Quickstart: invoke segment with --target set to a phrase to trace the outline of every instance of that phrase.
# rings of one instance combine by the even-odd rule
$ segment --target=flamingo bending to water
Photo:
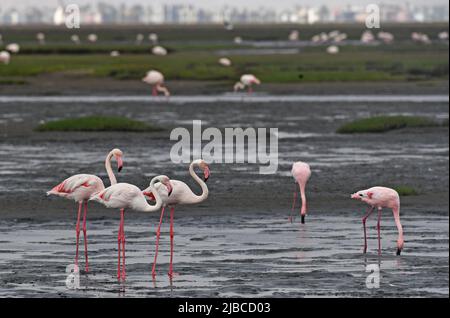
[[[377,224],[378,238],[378,252],[381,256],[381,246],[380,231],[381,213],[383,208],[388,208],[392,209],[395,222],[398,230],[397,249],[397,255],[400,255],[404,245],[403,230],[400,220],[400,199],[397,191],[389,188],[376,186],[369,189],[359,191],[351,195],[351,198],[362,201],[368,204],[370,207],[367,213],[362,219],[364,230],[364,247],[363,252],[366,253],[367,249],[366,222],[367,219],[377,207],[378,212],[378,220]]]
[[[158,92],[162,92],[165,96],[170,96],[170,93],[168,89],[163,85],[164,81],[164,77],[162,73],[154,70],[150,70],[142,80],[144,82],[149,84],[153,86],[152,91],[152,95],[157,97],[158,93]]]
[[[294,211],[297,198],[297,183],[300,191],[301,201],[302,201],[300,215],[301,213],[301,223],[304,224],[305,222],[305,218],[307,211],[307,201],[305,191],[306,185],[311,175],[310,166],[306,163],[300,161],[293,163],[291,172],[293,176],[295,181],[294,186],[293,199],[292,212]]]
[[[84,202],[83,230],[85,254],[85,269],[87,273],[89,271],[87,245],[87,230],[86,226],[87,206],[87,202],[93,194],[101,191],[105,188],[102,180],[97,176],[90,174],[77,174],[66,179],[51,190],[47,192],[47,195],[56,195],[68,199],[73,200],[79,204],[77,217],[76,230],[76,250],[75,263],[78,267],[79,234],[80,236],[80,221],[82,206]],[[123,154],[121,150],[117,149],[113,149],[108,154],[105,161],[105,167],[112,185],[117,183],[117,182],[111,167],[111,161],[113,156],[117,162],[119,173],[121,170],[123,165],[122,158]]]
[[[127,183],[118,183],[107,188],[92,196],[90,200],[99,202],[108,208],[120,209],[121,218],[118,233],[118,264],[117,279],[125,279],[126,275],[125,262],[125,244],[124,221],[124,217],[125,209],[130,209],[141,212],[149,212],[158,211],[164,203],[156,190],[155,193],[156,205],[149,205],[146,200],[144,195],[140,189],[134,185]],[[154,184],[158,181],[166,187],[168,195],[170,195],[172,191],[172,187],[169,177],[162,175],[153,178],[150,183],[149,187],[150,191],[154,191]],[[122,258],[122,271],[121,268],[121,256]]]
[[[246,74],[242,75],[239,82],[237,82],[234,86],[234,91],[236,92],[240,89],[245,89],[245,87],[248,87],[248,92],[250,95],[253,91],[252,85],[255,84],[259,85],[261,82],[257,77],[252,74]]]
[[[200,203],[206,200],[209,194],[207,185],[205,183],[208,179],[210,175],[210,171],[206,161],[199,159],[192,162],[189,167],[189,172],[192,177],[200,186],[202,190],[202,195],[196,195],[189,187],[186,183],[178,180],[170,180],[173,187],[173,190],[171,196],[162,185],[161,183],[155,184],[156,194],[152,189],[148,188],[143,191],[143,194],[151,200],[155,200],[155,194],[161,197],[163,204],[159,224],[156,233],[157,237],[156,242],[154,261],[152,271],[153,279],[156,275],[156,265],[158,253],[160,232],[165,207],[170,206],[170,240],[171,244],[170,253],[169,277],[173,277],[173,253],[174,249],[173,242],[174,235],[173,226],[173,221],[175,206],[180,205],[195,204]],[[204,172],[204,181],[195,173],[194,168],[196,165]]]

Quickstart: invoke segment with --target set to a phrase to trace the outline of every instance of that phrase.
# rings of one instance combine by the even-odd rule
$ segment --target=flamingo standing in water
[[[47,192],[47,195],[55,195],[69,199],[79,203],[77,218],[76,229],[76,248],[75,265],[78,265],[79,238],[80,234],[80,221],[82,206],[84,202],[83,230],[85,254],[85,269],[87,273],[89,271],[87,245],[87,230],[86,226],[87,206],[87,202],[93,194],[103,190],[105,188],[101,179],[95,175],[87,174],[77,174],[66,179],[51,190]],[[105,161],[105,165],[108,176],[112,185],[117,183],[116,177],[115,177],[111,167],[111,161],[113,156],[117,162],[119,173],[123,166],[122,158],[123,154],[121,150],[117,149],[113,149],[108,154]]]
[[[378,220],[377,224],[378,238],[378,254],[381,255],[381,246],[380,231],[381,213],[383,208],[388,208],[392,209],[395,222],[398,230],[397,249],[397,255],[400,255],[404,245],[403,230],[400,220],[400,199],[397,191],[389,188],[376,186],[369,189],[359,191],[351,195],[351,198],[362,201],[368,204],[370,207],[367,213],[362,219],[364,231],[364,247],[363,252],[366,253],[367,249],[366,222],[367,218],[371,215],[375,208],[378,210]]]
[[[305,222],[305,218],[307,211],[307,201],[305,191],[306,185],[311,175],[310,166],[306,163],[300,161],[294,162],[292,168],[291,172],[294,178],[294,187],[293,198],[292,213],[294,212],[295,206],[297,199],[297,183],[300,190],[301,202],[302,200],[300,215],[301,213],[301,223],[304,224]],[[292,222],[292,217],[291,220]]]
[[[240,89],[245,89],[245,87],[248,87],[248,92],[250,95],[253,91],[252,85],[255,84],[259,85],[261,82],[259,79],[252,74],[245,74],[241,76],[240,81],[235,84],[234,87],[234,91],[236,92]]]
[[[144,195],[151,200],[155,200],[155,195],[161,197],[163,204],[161,211],[160,219],[156,234],[157,235],[156,242],[154,261],[152,269],[152,275],[154,279],[156,275],[156,265],[158,253],[160,233],[161,226],[165,208],[166,206],[170,206],[170,244],[171,242],[170,254],[169,277],[173,278],[173,253],[174,249],[173,242],[174,235],[173,224],[174,211],[176,205],[183,205],[200,203],[206,200],[209,194],[207,185],[205,183],[208,179],[210,175],[210,171],[206,161],[199,159],[192,162],[189,167],[189,172],[192,177],[200,186],[202,190],[202,195],[196,195],[189,187],[186,183],[178,180],[170,180],[173,187],[172,193],[170,196],[166,189],[159,183],[155,184],[156,193],[153,189],[148,188],[143,191]],[[195,173],[194,168],[195,166],[199,167],[204,172],[204,181]]]
[[[161,207],[163,202],[157,191],[154,191],[156,201],[156,205],[149,205],[146,200],[144,195],[140,189],[134,185],[126,183],[117,183],[97,193],[90,198],[90,200],[96,201],[102,204],[108,208],[120,209],[121,218],[118,233],[118,264],[117,279],[122,278],[124,280],[126,278],[125,259],[125,244],[124,221],[124,217],[125,209],[130,209],[142,212],[149,212],[158,211]],[[150,191],[154,190],[154,185],[156,181],[160,181],[167,189],[168,196],[172,191],[172,187],[169,177],[162,175],[153,178],[150,183],[149,187]],[[121,255],[122,257],[122,271],[121,268]]]
[[[144,82],[149,84],[153,86],[152,91],[152,95],[157,97],[158,93],[158,92],[162,92],[165,96],[170,96],[170,93],[168,89],[163,85],[164,81],[164,77],[162,73],[154,70],[150,70],[142,80]]]

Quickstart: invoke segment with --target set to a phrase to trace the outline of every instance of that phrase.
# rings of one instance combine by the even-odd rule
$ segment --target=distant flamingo
[[[47,195],[55,195],[69,199],[79,203],[76,227],[76,252],[75,263],[78,267],[79,234],[80,236],[80,218],[83,202],[84,204],[83,229],[85,253],[85,268],[87,273],[89,271],[87,245],[87,230],[86,226],[87,206],[87,202],[92,195],[104,189],[104,185],[101,179],[95,175],[87,174],[78,174],[68,178],[56,186],[51,190],[47,192]],[[123,165],[122,158],[123,154],[121,150],[117,149],[113,149],[108,154],[105,161],[105,165],[111,184],[116,184],[117,182],[111,167],[111,162],[113,156],[116,159],[119,173],[121,170]]]
[[[378,211],[378,220],[377,224],[378,238],[378,254],[381,255],[381,246],[380,231],[381,213],[383,208],[388,208],[392,209],[395,222],[398,230],[397,251],[397,255],[400,255],[404,245],[403,230],[400,220],[400,201],[398,193],[394,190],[389,188],[376,186],[366,190],[361,190],[351,195],[351,198],[362,201],[368,204],[370,207],[367,214],[362,219],[364,230],[364,247],[363,252],[366,253],[367,249],[366,222],[367,219],[377,207]]]
[[[144,82],[149,84],[153,86],[152,91],[152,95],[157,97],[158,93],[158,92],[162,92],[165,96],[170,96],[170,93],[168,89],[163,85],[164,81],[164,77],[162,73],[154,70],[150,70],[142,80]]]
[[[241,76],[240,81],[235,84],[234,87],[234,91],[236,92],[240,89],[245,89],[245,87],[248,87],[248,93],[250,94],[253,92],[252,85],[255,84],[259,85],[261,83],[259,79],[257,78],[252,74],[245,74]]]
[[[310,166],[306,163],[299,161],[293,164],[291,172],[295,180],[294,187],[293,199],[292,212],[294,211],[297,198],[297,183],[300,190],[301,200],[302,202],[300,214],[301,214],[301,223],[304,224],[305,222],[305,218],[307,211],[307,201],[305,191],[306,185],[311,175]]]
[[[207,181],[210,175],[210,171],[208,166],[204,160],[199,159],[192,162],[189,167],[189,173],[200,186],[202,190],[202,195],[196,195],[189,187],[186,183],[178,180],[170,180],[173,187],[173,191],[169,198],[168,193],[161,183],[155,183],[156,195],[161,197],[163,204],[159,224],[156,233],[157,234],[154,261],[152,271],[153,279],[156,275],[156,265],[158,253],[160,233],[161,226],[165,208],[166,206],[170,206],[170,235],[171,245],[170,254],[169,277],[173,277],[173,253],[174,249],[173,240],[174,236],[173,225],[174,210],[176,205],[185,205],[201,203],[208,198],[208,188],[205,182]],[[150,199],[155,200],[155,193],[152,189],[148,188],[142,192]],[[194,166],[198,166],[204,172],[204,181],[202,181],[194,171]]]
[[[7,51],[0,51],[0,62],[6,64],[6,65],[9,64],[11,57],[10,53]]]
[[[134,185],[126,183],[118,183],[111,186],[92,196],[90,200],[99,202],[108,208],[120,209],[121,217],[118,233],[118,264],[117,279],[126,279],[125,258],[125,244],[124,221],[124,217],[125,209],[130,209],[142,212],[149,212],[158,211],[161,207],[163,203],[158,192],[155,192],[156,204],[152,206],[148,204],[142,191]],[[161,175],[153,178],[150,183],[149,187],[150,191],[153,191],[155,182],[159,181],[166,186],[168,195],[170,196],[172,189],[170,179],[166,176]],[[122,271],[121,268],[121,250],[122,252]]]

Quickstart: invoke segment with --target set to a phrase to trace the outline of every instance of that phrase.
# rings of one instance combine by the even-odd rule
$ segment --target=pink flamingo
[[[394,190],[389,188],[376,186],[366,190],[359,191],[351,195],[351,198],[362,201],[368,204],[370,207],[367,213],[362,219],[364,230],[364,247],[363,252],[366,253],[367,249],[366,224],[366,220],[374,210],[376,207],[378,210],[378,220],[377,224],[378,238],[378,254],[381,255],[381,246],[380,231],[381,213],[383,208],[388,208],[392,209],[395,222],[398,230],[397,251],[397,255],[400,255],[404,245],[403,230],[400,220],[400,199],[398,193]]]
[[[153,279],[156,275],[156,265],[158,253],[160,233],[161,226],[165,208],[166,206],[170,206],[170,240],[171,244],[170,253],[169,277],[173,278],[173,253],[174,249],[173,242],[174,236],[173,223],[174,211],[176,205],[184,205],[201,203],[207,199],[209,193],[208,188],[205,182],[207,181],[210,175],[210,171],[206,161],[199,159],[192,162],[189,167],[189,172],[192,177],[200,186],[202,190],[202,195],[196,195],[189,187],[186,183],[178,180],[171,180],[173,191],[169,198],[168,192],[163,188],[161,183],[155,183],[156,194],[161,197],[163,204],[161,211],[160,219],[156,234],[157,234],[154,261],[152,271]],[[143,191],[144,195],[151,200],[155,200],[155,192],[151,189],[148,188]],[[193,169],[196,165],[204,172],[204,181],[200,179]]]
[[[307,201],[306,197],[305,192],[306,185],[311,175],[310,166],[306,163],[300,161],[293,163],[291,172],[295,180],[294,185],[293,199],[292,212],[293,213],[297,199],[297,183],[300,190],[301,200],[302,202],[300,214],[301,214],[301,223],[304,224],[305,222],[305,218],[307,211]],[[292,217],[291,220],[292,222]]]
[[[87,202],[93,194],[103,190],[105,188],[101,179],[95,175],[87,174],[77,174],[66,179],[51,190],[47,192],[47,195],[55,195],[69,199],[79,203],[76,227],[76,250],[75,263],[78,267],[79,236],[80,234],[80,218],[83,202],[84,204],[83,229],[85,254],[85,269],[87,273],[89,270],[88,262],[87,239],[86,217],[87,215]],[[121,150],[117,149],[113,149],[108,154],[105,161],[105,167],[112,185],[117,183],[117,182],[111,167],[111,161],[113,156],[117,162],[119,173],[123,166],[122,158],[123,154]]]
[[[162,92],[165,96],[170,96],[170,93],[168,89],[163,85],[164,81],[164,77],[162,73],[154,70],[150,70],[142,80],[144,82],[148,84],[152,85],[152,95],[157,97],[158,93],[158,92]]]
[[[253,90],[252,85],[255,84],[259,85],[262,82],[252,74],[245,74],[241,76],[240,81],[237,82],[234,86],[234,91],[236,92],[241,89],[245,89],[245,87],[248,87],[248,94],[252,94]]]
[[[158,211],[161,207],[163,203],[158,192],[155,192],[156,205],[149,205],[146,200],[144,195],[140,189],[134,185],[127,183],[117,183],[93,195],[90,200],[99,202],[108,208],[120,209],[121,218],[118,233],[118,264],[117,279],[125,279],[126,275],[125,262],[125,244],[124,221],[124,217],[125,209],[130,209],[142,212],[149,212]],[[169,177],[162,175],[153,178],[150,183],[149,188],[154,191],[154,185],[156,181],[159,181],[166,186],[168,195],[170,195],[172,191],[172,187]],[[121,251],[122,253],[122,271],[121,268]]]

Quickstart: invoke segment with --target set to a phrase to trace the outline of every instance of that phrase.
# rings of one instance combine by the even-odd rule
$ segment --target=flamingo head
[[[260,85],[261,83],[261,82],[258,78],[254,77],[252,81],[253,85],[254,84]]]
[[[351,195],[351,198],[354,199],[362,201],[365,199],[371,199],[373,195],[374,194],[366,190],[361,190]]]
[[[122,170],[123,166],[123,159],[122,161],[123,152],[119,149],[115,148],[117,149],[113,149],[111,152],[115,159],[117,163],[118,172],[120,172]]]
[[[203,160],[199,160],[198,165],[202,170],[204,174],[204,181],[206,182],[209,178],[210,174],[210,170],[208,164]]]
[[[403,238],[399,238],[397,241],[397,250],[396,255],[401,255],[401,251],[403,250],[404,242]]]
[[[170,181],[170,178],[164,175],[161,175],[159,179],[162,184],[167,187],[168,196],[170,196],[173,190],[173,188]]]

